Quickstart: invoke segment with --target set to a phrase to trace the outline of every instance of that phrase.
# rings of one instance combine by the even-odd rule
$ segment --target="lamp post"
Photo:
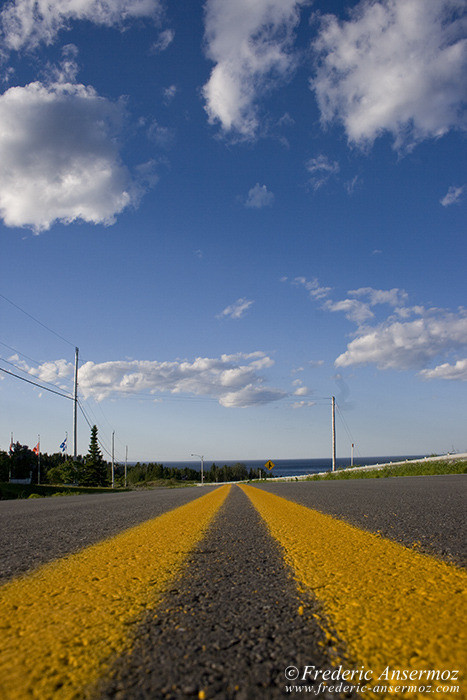
[[[198,457],[201,461],[201,485],[203,485],[204,481],[204,475],[203,471],[204,463],[204,456],[192,453],[191,456],[193,456]]]

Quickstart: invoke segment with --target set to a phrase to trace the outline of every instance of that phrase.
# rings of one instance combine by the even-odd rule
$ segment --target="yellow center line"
[[[352,661],[372,671],[372,680],[384,676],[376,685],[401,685],[402,671],[439,671],[431,683],[434,690],[437,686],[462,685],[461,681],[452,680],[448,672],[458,670],[460,679],[465,671],[466,653],[465,612],[466,571],[414,551],[327,515],[251,486],[242,486],[273,535],[284,548],[286,559],[294,571],[297,581],[313,591],[338,636],[347,644],[347,651]],[[426,674],[416,673],[411,678],[417,678],[416,686],[430,686]],[[447,691],[446,697],[462,697],[462,690],[457,694]],[[386,679],[392,670],[396,670],[395,677]],[[402,685],[413,686],[413,682],[407,679]],[[437,691],[436,698],[445,697]],[[408,697],[420,697],[416,692]],[[379,692],[375,697],[383,698]]]
[[[144,611],[153,607],[180,569],[189,553],[203,537],[208,526],[226,498],[231,487],[223,486],[187,504],[68,557],[42,566],[33,572],[0,588],[0,699],[15,700],[24,698],[55,699],[85,698],[95,682],[104,675],[113,658],[130,647],[132,623],[138,620]]]

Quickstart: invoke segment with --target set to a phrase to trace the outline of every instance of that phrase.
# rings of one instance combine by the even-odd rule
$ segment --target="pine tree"
[[[93,425],[91,431],[91,435],[88,453],[85,458],[85,461],[81,483],[87,486],[105,486],[108,484],[107,471],[107,466],[104,460],[101,452],[99,448],[98,437],[98,430],[96,425]]]

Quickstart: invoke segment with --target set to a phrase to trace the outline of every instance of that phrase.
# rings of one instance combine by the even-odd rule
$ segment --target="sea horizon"
[[[271,476],[296,476],[323,471],[330,471],[332,467],[332,461],[331,457],[317,458],[274,459],[270,457],[275,466],[270,471]],[[422,459],[430,455],[424,454],[404,454],[402,455],[389,455],[364,457],[358,456],[353,459],[353,465],[364,466],[409,460]],[[220,467],[225,466],[232,466],[239,463],[250,469],[262,469],[267,472],[265,465],[269,458],[264,460],[249,459],[218,460],[214,459],[204,460],[204,470],[208,471],[213,463]],[[155,460],[140,460],[139,464],[160,463],[166,467],[180,469],[187,467],[199,471],[201,467],[200,460],[175,460],[171,461]],[[336,457],[336,468],[342,468],[351,466],[351,458],[347,457]],[[129,466],[134,466],[139,462],[128,462]]]

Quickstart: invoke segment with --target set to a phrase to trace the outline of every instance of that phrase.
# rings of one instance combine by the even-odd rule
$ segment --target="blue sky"
[[[0,13],[0,94],[1,367],[50,388],[72,392],[74,345],[80,347],[80,404],[108,450],[114,429],[117,459],[123,459],[128,444],[129,459],[183,460],[198,452],[209,460],[330,457],[330,396],[339,402],[337,455],[347,456],[354,440],[358,456],[466,451],[467,324],[465,266],[465,219],[467,195],[465,132],[466,4],[459,0],[392,0],[349,2],[274,0],[208,0],[204,3],[167,0],[116,0],[103,6],[95,0],[39,1],[34,18],[27,0],[5,3]],[[42,450],[53,452],[72,429],[72,402],[1,372],[0,448],[7,449],[11,436],[32,447],[40,433]],[[84,453],[89,443],[89,427],[80,413],[78,451]]]

